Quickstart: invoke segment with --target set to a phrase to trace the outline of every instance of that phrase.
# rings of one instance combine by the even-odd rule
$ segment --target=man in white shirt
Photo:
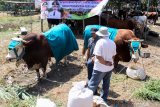
[[[114,67],[113,60],[114,62],[114,57],[116,54],[116,47],[115,42],[109,39],[109,35],[108,28],[106,27],[101,27],[96,33],[97,35],[101,37],[102,38],[98,40],[94,49],[94,50],[93,54],[95,55],[93,71],[92,76],[89,82],[88,83],[88,88],[92,90],[94,94],[101,80],[103,80],[102,91],[101,96],[105,102],[106,100],[107,102],[108,92],[109,94],[110,79],[112,72],[112,71]]]

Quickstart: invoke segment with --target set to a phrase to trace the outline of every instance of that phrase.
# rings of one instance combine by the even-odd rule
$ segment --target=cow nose
[[[6,58],[6,62],[10,62],[9,61],[11,62],[11,59],[9,55],[7,55]]]
[[[136,64],[139,59],[138,55],[134,54],[132,54],[132,59]]]
[[[6,61],[9,61],[11,59],[7,56],[9,55],[6,56]]]

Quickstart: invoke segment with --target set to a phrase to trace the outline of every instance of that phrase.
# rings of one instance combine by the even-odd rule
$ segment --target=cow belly
[[[119,60],[125,62],[129,62],[131,59],[130,52],[128,48],[123,46],[117,46],[117,55]],[[120,47],[122,48],[119,48]]]

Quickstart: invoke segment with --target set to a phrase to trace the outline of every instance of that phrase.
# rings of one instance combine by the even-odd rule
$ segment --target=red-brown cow
[[[145,15],[148,17],[146,18],[150,20],[154,23],[152,24],[156,24],[156,22],[158,19],[158,13],[156,12],[145,12]]]
[[[108,18],[110,19],[106,19],[106,26],[114,28],[123,29],[128,29],[133,30],[137,27],[135,21],[131,20],[124,20],[116,19]]]
[[[19,61],[24,60],[24,61],[27,65],[28,69],[32,70],[36,70],[38,78],[38,80],[40,80],[40,76],[39,69],[42,68],[43,72],[43,76],[45,76],[46,66],[48,62],[48,58],[49,59],[54,56],[54,57],[58,63],[64,56],[68,55],[75,50],[78,50],[78,45],[76,40],[73,34],[67,25],[63,24],[57,25],[59,26],[54,27],[48,31],[43,34],[39,35],[34,33],[29,33],[31,34],[26,35],[22,38],[13,38],[9,45],[9,52],[7,56],[6,57],[7,60],[17,59],[17,61]]]
[[[137,41],[137,43],[140,39],[136,37],[133,31],[132,30],[124,29],[117,29],[117,31],[114,41],[116,44],[117,50],[116,48],[117,53],[114,60],[114,65],[116,69],[117,66],[119,61],[129,62],[130,61],[132,56],[135,55],[135,51],[132,50],[133,47],[130,46],[130,44],[129,40]],[[91,37],[90,33],[86,33],[88,32],[92,29],[90,28],[95,28],[95,27],[99,29],[100,28],[99,25],[90,25],[86,26],[84,33],[84,46],[82,50],[82,54],[84,55],[88,44],[88,42],[87,42],[90,37]],[[141,42],[141,47],[145,48],[148,47],[148,46],[142,43]],[[112,32],[110,32],[110,28],[109,27],[109,31],[112,36],[112,33],[114,33],[114,31]],[[135,58],[136,60],[139,58]],[[111,29],[113,29],[112,27]],[[138,46],[137,48],[139,48]],[[138,52],[137,50],[136,52]]]
[[[110,17],[112,18],[108,18],[104,16],[106,15],[104,13],[101,17],[97,16],[94,16],[90,18],[84,19],[84,24],[82,20],[78,21],[77,22],[77,27],[81,29],[82,31],[83,27],[83,23],[84,25],[84,27],[88,25],[99,25],[106,26],[114,28],[123,29],[128,29],[132,30],[136,28],[137,28],[137,23],[135,21],[131,20],[122,20],[114,18]]]

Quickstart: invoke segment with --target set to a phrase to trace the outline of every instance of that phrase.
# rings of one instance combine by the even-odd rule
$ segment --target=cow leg
[[[86,51],[83,45],[82,52],[83,57],[84,56]]]
[[[39,82],[40,80],[40,74],[39,69],[36,69],[37,79]]]
[[[114,68],[113,72],[116,73],[117,73],[116,68],[118,68],[118,63],[120,60],[118,56],[116,55],[114,59]]]
[[[66,65],[70,63],[67,61],[67,56],[65,56],[64,59],[64,64]]]
[[[50,58],[48,59],[49,63],[49,67],[51,67],[53,64],[52,59]]]
[[[153,19],[153,23],[155,26],[156,22],[156,19]]]
[[[43,74],[43,78],[47,78],[46,69],[47,68],[42,68]]]
[[[42,62],[41,62],[43,74],[43,78],[46,78],[47,76],[46,72],[46,68],[48,61],[49,58],[47,57],[45,58],[44,58]]]
[[[118,63],[120,60],[117,54],[114,59],[114,68],[117,68],[118,67]]]

